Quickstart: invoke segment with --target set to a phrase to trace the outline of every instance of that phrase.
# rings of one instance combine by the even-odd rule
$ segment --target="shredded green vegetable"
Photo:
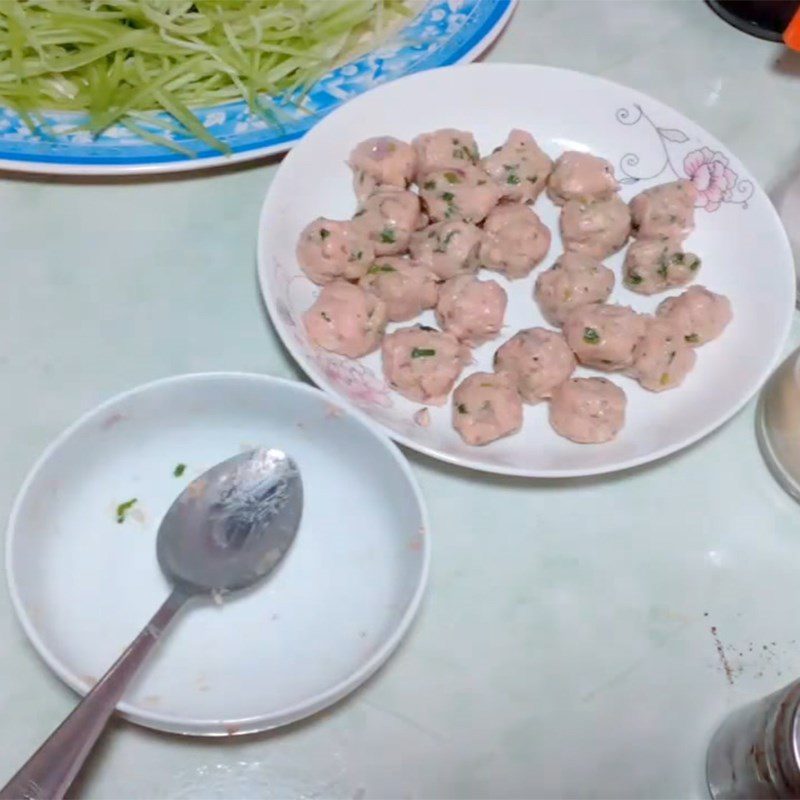
[[[87,111],[86,129],[96,136],[117,123],[138,135],[188,155],[194,152],[142,125],[192,135],[224,153],[228,147],[208,132],[192,109],[244,99],[253,112],[279,125],[274,98],[279,96],[301,102],[303,92],[329,70],[375,45],[399,20],[411,14],[409,0],[0,0],[0,101],[16,110],[31,129],[55,136],[43,122],[42,111]],[[168,123],[146,112],[166,111],[174,120]]]

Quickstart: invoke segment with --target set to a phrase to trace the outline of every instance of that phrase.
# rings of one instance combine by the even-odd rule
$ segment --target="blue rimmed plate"
[[[282,109],[279,127],[251,114],[245,101],[193,110],[213,135],[230,147],[231,155],[224,155],[190,135],[166,134],[197,154],[192,158],[146,141],[121,126],[112,126],[96,139],[84,131],[72,131],[83,115],[72,113],[45,113],[43,118],[58,135],[54,138],[40,132],[31,132],[15,111],[0,107],[0,168],[29,172],[54,174],[113,175],[183,171],[240,162],[286,151],[318,121],[350,99],[381,84],[415,72],[473,60],[499,36],[518,0],[429,0],[417,16],[380,47],[330,72],[311,88],[302,111],[288,104]],[[163,128],[151,129],[164,137]]]

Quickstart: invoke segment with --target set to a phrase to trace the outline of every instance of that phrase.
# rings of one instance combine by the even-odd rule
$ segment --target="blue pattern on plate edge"
[[[476,46],[504,15],[513,0],[431,0],[418,16],[382,47],[331,72],[314,85],[307,98],[305,113],[288,104],[281,108],[281,127],[275,127],[252,115],[243,101],[198,111],[198,116],[216,137],[229,145],[234,154],[280,145],[297,139],[322,117],[334,110],[345,101],[373,87],[404,75],[457,62]],[[70,165],[122,166],[186,161],[186,157],[160,146],[145,142],[119,126],[112,127],[95,141],[87,132],[63,133],[83,117],[79,114],[55,113],[46,115],[46,120],[60,136],[55,140],[39,132],[32,133],[14,111],[0,107],[0,159]],[[190,136],[168,134],[177,143],[185,144],[197,153],[197,160],[220,156],[219,152]],[[150,128],[163,137],[166,132]]]

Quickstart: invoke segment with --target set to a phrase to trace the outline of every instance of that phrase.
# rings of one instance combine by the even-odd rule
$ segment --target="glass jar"
[[[762,390],[758,407],[756,428],[761,449],[770,470],[779,482],[796,500],[800,501],[800,348],[785,360],[769,379]],[[788,235],[794,256],[797,282],[796,304],[800,307],[800,170],[795,169],[773,193],[778,211]]]
[[[783,689],[733,712],[723,723],[713,737],[707,753],[707,779],[710,794],[714,800],[765,800],[769,798],[800,798],[800,756],[798,750],[798,708],[800,704],[800,681],[796,681]]]
[[[782,487],[800,502],[800,349],[788,357],[769,378],[761,394],[758,407],[756,422],[757,436],[762,453],[769,468]]]
[[[789,238],[794,256],[798,287],[798,304],[800,308],[800,170],[797,170],[775,193],[775,200],[778,211]]]

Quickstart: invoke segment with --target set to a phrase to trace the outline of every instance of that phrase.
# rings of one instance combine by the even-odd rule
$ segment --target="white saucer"
[[[123,699],[118,710],[133,722],[160,730],[197,735],[229,735],[275,728],[319,711],[355,689],[387,659],[406,632],[419,605],[427,575],[429,557],[426,512],[416,483],[398,449],[370,426],[314,389],[299,383],[247,374],[201,374],[175,377],[142,386],[110,400],[75,423],[48,448],[28,476],[13,507],[7,539],[7,575],[14,607],[30,640],[48,665],[72,688],[84,694],[148,620],[169,591],[155,558],[155,539],[161,516],[188,481],[220,460],[258,445],[280,447],[297,459],[304,482],[305,506],[300,533],[284,564],[269,581],[245,596],[194,608],[181,617]],[[118,504],[137,498],[123,523],[116,522]],[[173,475],[179,463],[187,465],[180,478]]]

